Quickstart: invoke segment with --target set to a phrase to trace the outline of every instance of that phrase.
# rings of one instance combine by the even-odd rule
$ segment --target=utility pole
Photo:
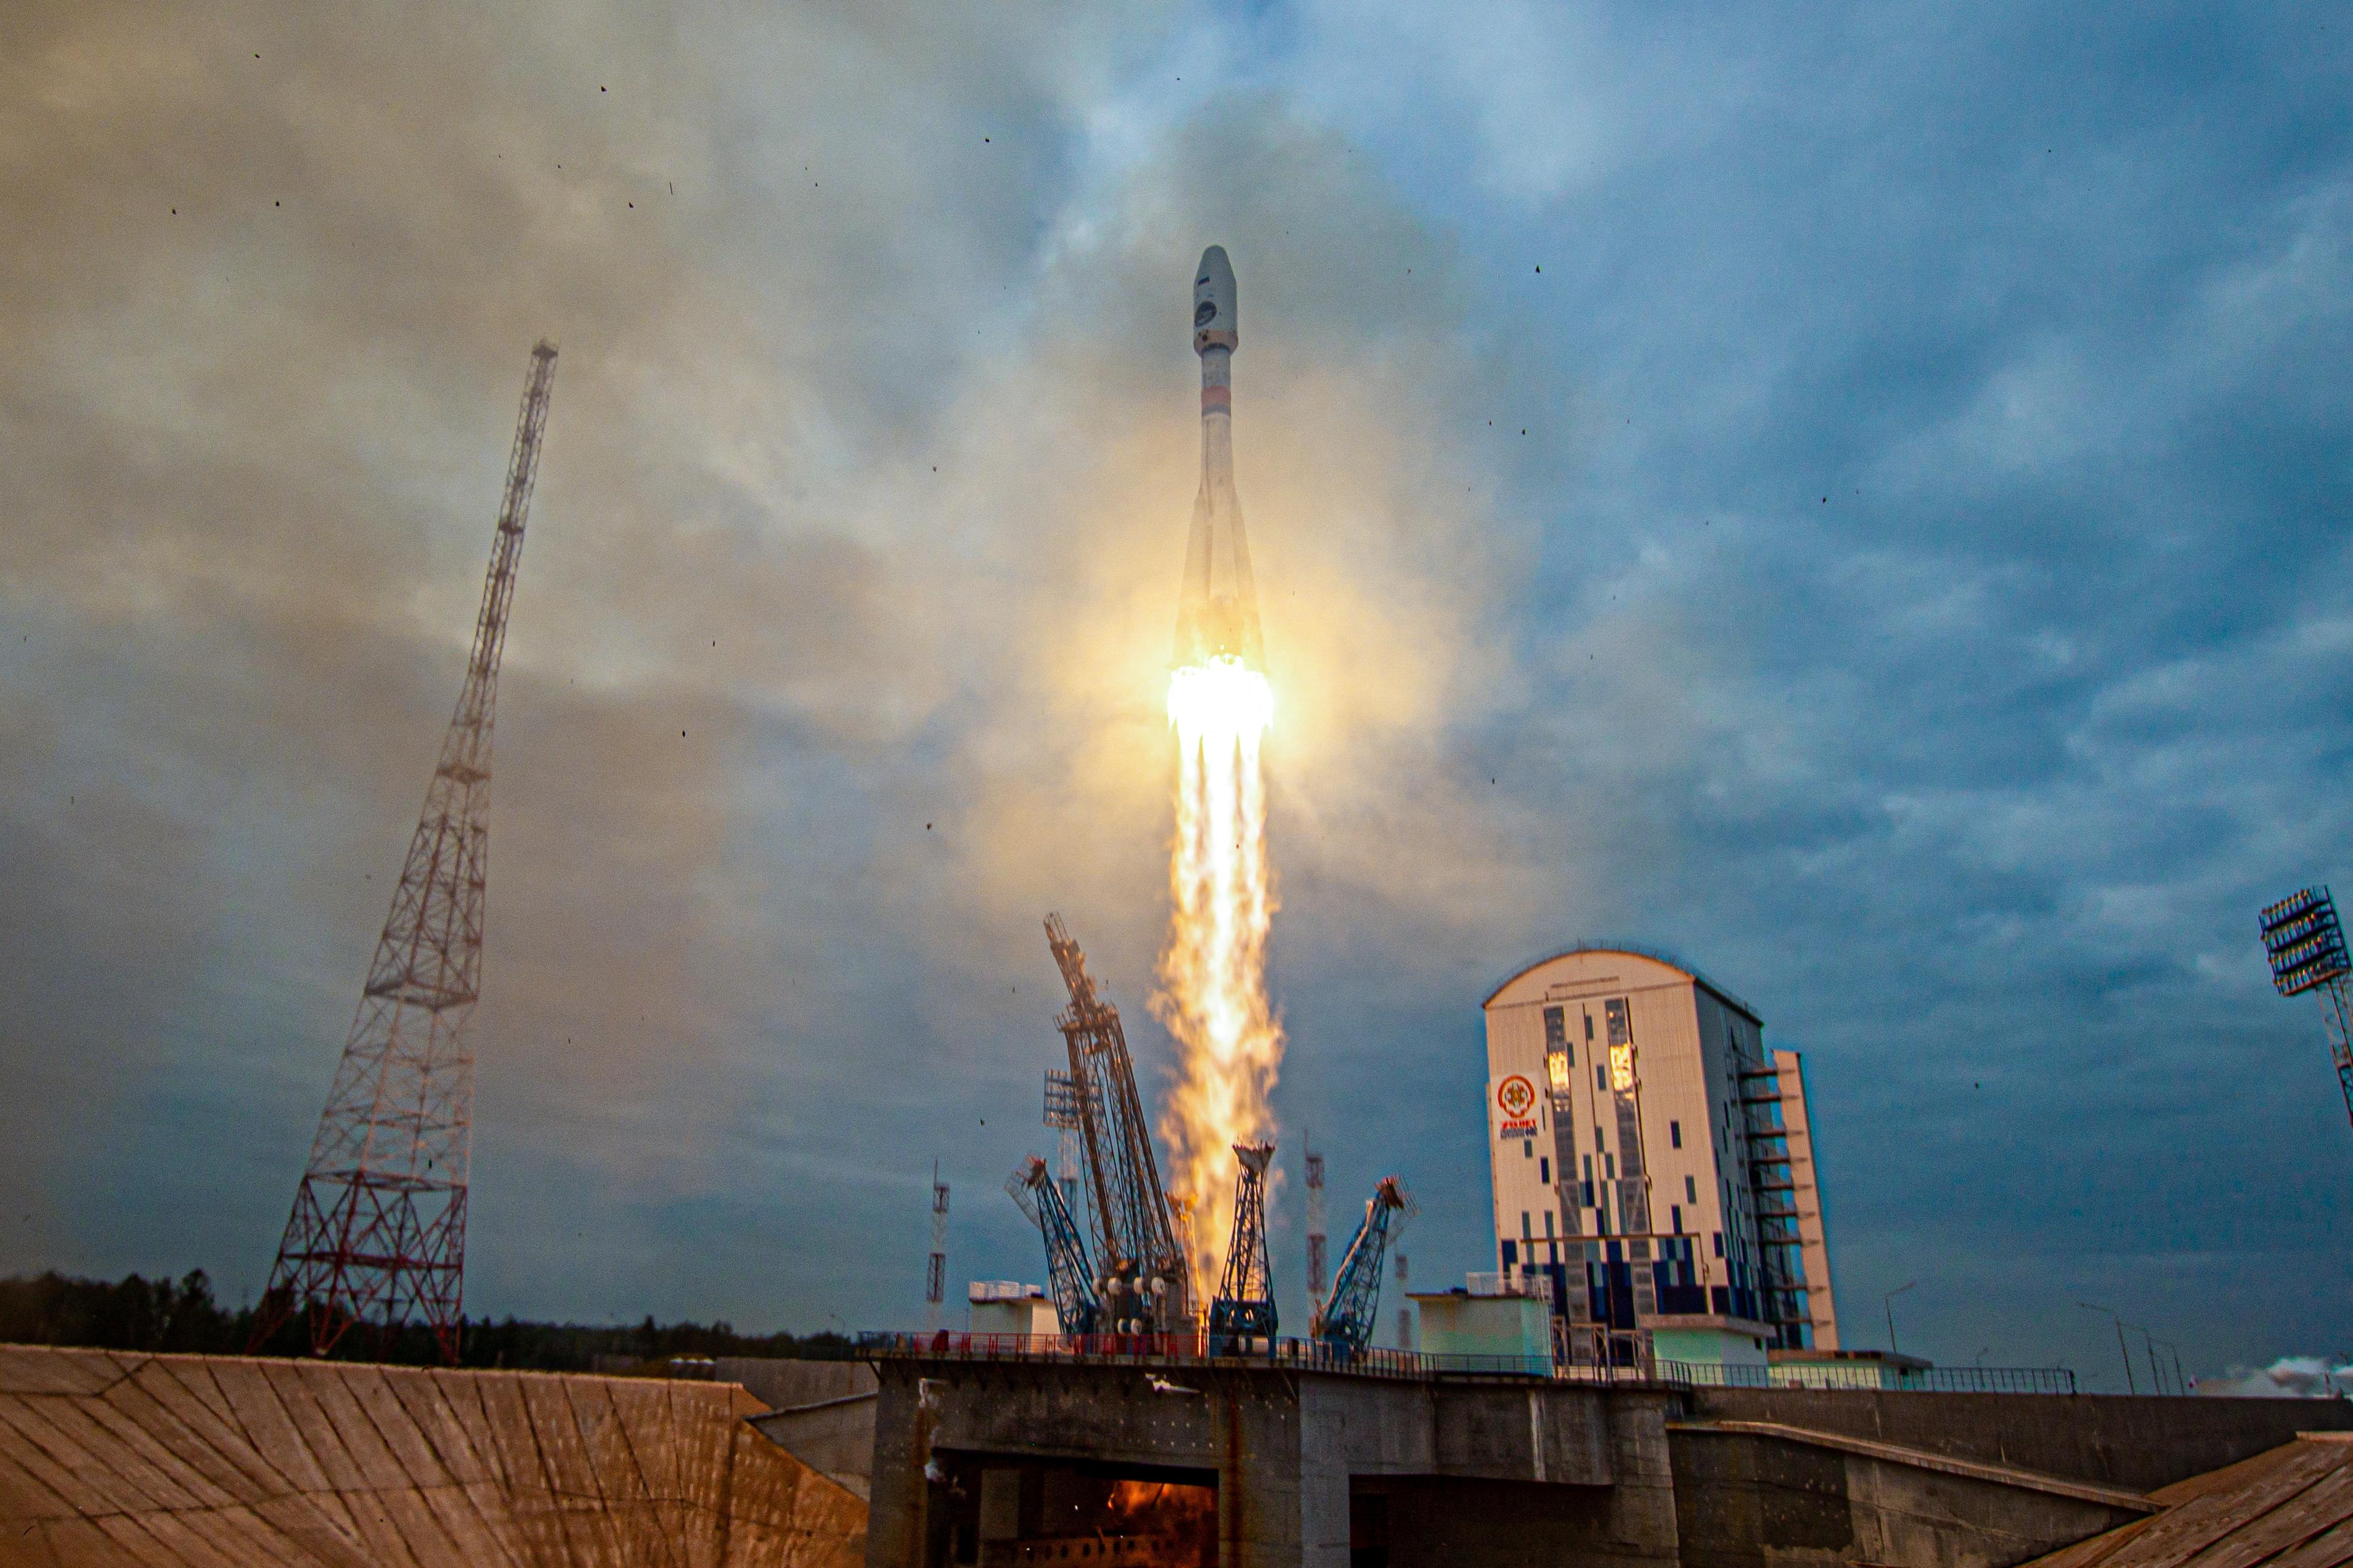
[[[2079,1309],[2107,1314],[2116,1327],[2121,1357],[2127,1382],[2128,1393],[2137,1394],[2137,1390],[2133,1374],[2127,1342],[2125,1337],[2123,1321],[2111,1309],[2088,1303],[2078,1302]]]
[[[418,1319],[432,1331],[445,1362],[459,1360],[474,1054],[466,1032],[479,994],[484,921],[493,711],[503,643],[550,400],[557,350],[543,340],[533,351],[467,672],[257,1318],[250,1348],[258,1349],[297,1311],[308,1309],[311,1353],[326,1356],[355,1323],[385,1331]]]

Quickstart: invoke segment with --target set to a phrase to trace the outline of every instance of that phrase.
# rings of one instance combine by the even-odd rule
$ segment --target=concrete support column
[[[1293,1568],[1305,1563],[1323,1568],[1345,1568],[1347,1542],[1347,1487],[1345,1470],[1338,1479],[1336,1555],[1323,1552],[1322,1543],[1330,1531],[1328,1482],[1303,1468],[1297,1401],[1287,1386],[1278,1398],[1240,1378],[1221,1381],[1212,1395],[1212,1441],[1218,1458],[1219,1568]]]
[[[911,1366],[902,1363],[884,1366],[879,1389],[871,1478],[871,1495],[866,1558],[868,1568],[915,1568],[924,1561],[927,1492],[923,1470],[929,1458],[930,1415],[918,1407],[919,1381]]]

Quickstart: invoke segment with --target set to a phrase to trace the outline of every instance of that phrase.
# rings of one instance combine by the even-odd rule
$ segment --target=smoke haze
[[[1169,1057],[1145,1005],[1167,910],[1166,656],[1198,452],[1187,268],[1207,242],[1229,247],[1251,302],[1235,374],[1237,460],[1281,707],[1268,752],[1280,898],[1270,983],[1292,1039],[1276,1110],[1330,1151],[1335,1256],[1365,1191],[1394,1170],[1418,1193],[1417,1283],[1489,1267],[1478,1002],[1506,972],[1584,937],[1620,935],[1679,949],[1807,1053],[1842,1299],[1862,1343],[1880,1291],[1922,1275],[1902,1336],[1947,1359],[2102,1366],[2100,1299],[2221,1366],[2326,1339],[2344,1300],[2347,1132],[2311,1012],[2271,997],[2252,934],[2258,904],[2343,868],[2353,611],[2340,584],[2353,434],[2353,141],[2340,94],[2347,44],[2289,5],[2211,21],[2008,5],[1782,26],[1615,7],[1385,8],[721,6],[152,7],[19,0],[0,77],[0,1135],[13,1153],[0,1269],[210,1270],[231,1300],[263,1279],[461,671],[526,353],[542,333],[564,349],[500,701],[468,1303],[477,1312],[819,1328],[915,1319],[933,1157],[956,1186],[951,1278],[1039,1277],[1002,1177],[1033,1148],[1058,994],[1038,921],[1060,909],[1122,1007],[1155,1097]],[[1272,1237],[1285,1321],[1304,1321],[1294,1179]]]

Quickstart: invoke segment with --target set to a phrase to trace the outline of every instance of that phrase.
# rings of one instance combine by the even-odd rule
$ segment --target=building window
[[[1542,1015],[1547,1048],[1557,1048],[1566,1041],[1566,1036],[1563,1008],[1556,1006],[1544,1008]]]
[[[1532,1239],[1533,1230],[1531,1216],[1529,1211],[1523,1211],[1521,1217],[1522,1221],[1522,1236],[1524,1239]]]
[[[1724,1237],[1721,1231],[1713,1233],[1713,1249],[1715,1257],[1722,1259],[1725,1256]]]
[[[1679,1235],[1683,1232],[1682,1209],[1680,1205],[1671,1205],[1671,1229],[1673,1234]]]
[[[1594,1144],[1597,1150],[1602,1148],[1606,1142],[1602,1135],[1602,1129],[1598,1123],[1594,1128]]]
[[[1596,1062],[1596,1085],[1597,1092],[1607,1092],[1609,1086],[1606,1068],[1603,1064]]]
[[[1686,1196],[1686,1202],[1695,1204],[1696,1200],[1695,1192],[1695,1178],[1688,1173],[1684,1179],[1684,1185]]]
[[[1552,1180],[1548,1157],[1539,1157],[1540,1182],[1548,1185]]]
[[[1545,1214],[1546,1223],[1545,1228],[1546,1237],[1549,1241],[1555,1235],[1555,1212],[1548,1207]]]
[[[1613,1180],[1617,1178],[1618,1173],[1613,1154],[1604,1153],[1605,1175],[1608,1179]]]
[[[1533,1142],[1524,1139],[1519,1142],[1523,1150],[1524,1158],[1533,1157]]]
[[[1592,1157],[1589,1153],[1582,1156],[1583,1180],[1589,1185],[1593,1178],[1592,1170]]]
[[[1671,1121],[1670,1124],[1671,1142],[1672,1148],[1679,1149],[1683,1148],[1683,1142],[1679,1121]]]
[[[1591,1043],[1595,1037],[1593,1019],[1590,1014],[1588,1010],[1584,1016],[1584,1036],[1588,1043]]]

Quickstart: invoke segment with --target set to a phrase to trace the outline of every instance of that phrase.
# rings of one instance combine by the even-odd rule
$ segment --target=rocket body
[[[1201,361],[1201,472],[1188,542],[1176,630],[1175,662],[1178,668],[1230,658],[1254,670],[1263,670],[1263,648],[1254,583],[1232,469],[1230,365],[1238,343],[1235,279],[1223,247],[1212,246],[1202,254],[1194,288],[1194,347]]]

